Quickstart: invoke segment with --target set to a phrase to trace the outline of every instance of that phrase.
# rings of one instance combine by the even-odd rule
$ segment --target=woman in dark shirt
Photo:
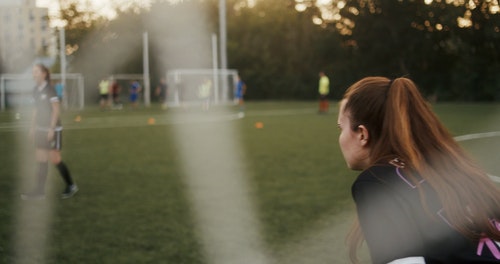
[[[431,110],[412,81],[406,78],[389,79],[382,77],[367,77],[352,85],[346,92],[340,106],[338,125],[340,130],[339,143],[348,167],[362,172],[352,185],[352,193],[357,209],[357,221],[348,238],[352,263],[357,263],[356,249],[366,240],[373,263],[409,264],[438,263],[500,263],[500,246],[494,241],[500,241],[499,221],[500,217],[500,191],[487,175],[465,153]]]
[[[33,92],[35,105],[33,113],[32,124],[30,132],[34,139],[36,151],[37,171],[36,170],[37,177],[36,186],[31,192],[21,195],[21,198],[26,200],[31,199],[43,199],[45,195],[45,182],[47,177],[49,160],[54,164],[60,173],[66,184],[66,187],[61,196],[63,199],[71,197],[78,191],[78,187],[74,182],[71,176],[68,168],[61,158],[62,138],[62,127],[60,117],[60,104],[59,99],[54,88],[50,86],[50,72],[43,64],[38,64],[33,67],[33,75],[36,85]]]

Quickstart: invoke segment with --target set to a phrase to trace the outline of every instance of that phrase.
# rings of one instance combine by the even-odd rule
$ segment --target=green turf
[[[175,135],[175,126],[186,125],[178,122],[179,113],[183,116],[191,110],[175,109],[161,110],[157,105],[147,109],[102,112],[95,108],[89,108],[83,111],[67,111],[62,115],[65,127],[63,156],[80,188],[80,193],[68,200],[60,200],[56,197],[64,186],[53,167],[48,180],[53,183],[52,198],[45,201],[53,203],[54,214],[50,226],[46,263],[207,263],[197,230],[187,190],[180,152]],[[345,214],[351,212],[353,206],[350,196],[350,185],[357,174],[346,168],[337,143],[338,133],[336,126],[336,104],[331,104],[331,114],[321,115],[316,113],[317,102],[249,102],[246,106],[246,118],[228,121],[234,128],[248,179],[261,225],[265,245],[279,264],[284,254],[295,251],[291,244],[305,249],[304,238],[340,219],[345,222],[349,221]],[[19,201],[18,179],[29,176],[33,156],[27,154],[31,146],[19,145],[27,135],[25,129],[12,129],[11,125],[25,124],[26,116],[17,121],[13,111],[0,112],[0,161],[0,263],[15,263],[14,235],[18,222],[17,215],[20,204],[32,209],[44,202],[29,203]],[[439,104],[434,107],[439,116],[455,136],[463,134],[500,131],[500,104]],[[490,174],[500,175],[497,153],[500,148],[500,137],[461,142]],[[315,248],[315,243],[331,243],[331,250],[321,254],[345,254],[344,239],[346,222],[339,233],[333,233],[329,241],[310,242],[307,246]],[[262,122],[264,127],[260,129],[255,127],[255,122]],[[150,117],[155,119],[155,125],[147,125]],[[75,121],[76,116],[82,117],[80,122]],[[231,109],[236,114],[237,107]]]

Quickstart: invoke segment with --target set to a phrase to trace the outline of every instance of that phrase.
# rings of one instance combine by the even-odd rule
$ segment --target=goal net
[[[234,97],[238,73],[237,70],[231,69],[222,70],[220,69],[176,69],[166,72],[167,90],[166,101],[169,106],[180,106],[199,105],[208,100],[209,104],[216,105],[229,104],[234,102]]]
[[[31,75],[25,74],[2,74],[0,77],[0,106],[1,110],[12,108],[22,108],[32,105],[32,95],[35,84]],[[80,110],[84,108],[84,79],[82,74],[74,73],[66,74],[65,75],[64,81],[61,74],[51,74],[51,84],[55,89],[61,99],[63,108],[73,110]]]

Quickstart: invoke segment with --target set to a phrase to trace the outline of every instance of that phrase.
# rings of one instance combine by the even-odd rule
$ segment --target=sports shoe
[[[74,185],[67,186],[63,193],[62,193],[61,197],[62,199],[66,199],[71,197],[79,190],[76,184],[72,184]]]
[[[22,194],[21,195],[21,199],[24,200],[41,200],[45,199],[45,194],[43,192],[33,191],[28,193]]]

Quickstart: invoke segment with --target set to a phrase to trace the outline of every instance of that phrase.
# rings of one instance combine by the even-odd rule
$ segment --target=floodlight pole
[[[219,0],[219,25],[220,37],[219,35],[220,41],[220,47],[221,65],[222,75],[220,76],[225,76],[227,68],[227,41],[226,18],[226,0]],[[222,93],[225,97],[227,95],[228,85],[228,81],[226,77],[222,78]]]
[[[214,96],[215,98],[214,101],[216,105],[218,102],[219,97],[218,93],[219,89],[218,71],[217,54],[217,38],[216,34],[212,34],[212,54],[213,74],[213,78],[214,86],[213,84],[214,92]]]
[[[226,0],[220,0],[219,7],[219,14],[220,24],[219,22],[220,30],[220,45],[221,65],[221,69],[225,70],[226,68],[227,70],[227,49],[226,51],[227,41],[226,20]]]
[[[150,105],[150,82],[149,75],[150,77],[149,70],[149,57],[148,52],[149,54],[148,47],[148,32],[144,32],[143,35],[143,70],[144,88],[145,106],[149,107]]]

